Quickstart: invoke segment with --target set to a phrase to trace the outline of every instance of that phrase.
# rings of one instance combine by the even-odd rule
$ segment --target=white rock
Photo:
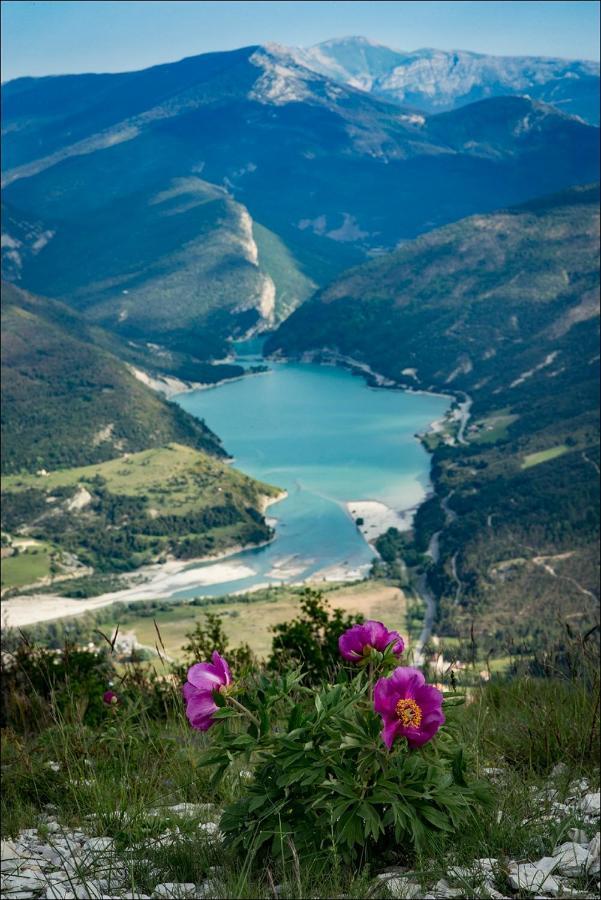
[[[104,853],[113,850],[114,846],[114,839],[109,837],[93,837],[86,841],[83,848],[85,852]]]
[[[33,897],[37,897],[42,896],[38,893],[34,894],[30,891],[20,891],[12,891],[9,893],[3,892],[2,897],[10,898],[8,900],[32,900]]]
[[[451,888],[445,879],[440,879],[437,883],[434,889],[434,892],[437,897],[447,898],[460,897],[465,893],[460,889]]]
[[[199,830],[205,833],[210,839],[214,841],[218,841],[223,840],[223,836],[220,831],[217,823],[213,822],[207,822],[199,825]]]
[[[14,842],[2,839],[1,844],[0,858],[1,857],[0,869],[2,873],[11,873],[17,871],[23,866],[24,862],[22,858],[22,853]]]
[[[588,791],[590,786],[588,780],[584,779],[581,779],[570,784],[570,789],[572,793],[578,792],[582,794]]]
[[[570,840],[583,846],[588,846],[589,842],[588,838],[585,831],[581,829],[571,828],[567,833],[567,835]]]
[[[485,882],[484,886],[486,890],[488,897],[492,900],[505,900],[505,895],[500,892],[495,888],[493,884],[489,882]]]
[[[453,867],[448,870],[449,877],[463,880],[485,875],[489,876],[493,873],[497,863],[497,858],[481,858],[473,861],[469,866],[459,867]]]
[[[551,772],[551,777],[558,777],[563,775],[568,772],[568,766],[564,763],[560,762],[554,766]]]
[[[8,840],[2,840],[0,843],[0,853],[2,860],[9,859],[20,858],[20,853],[15,842]]]
[[[222,892],[216,882],[208,880],[197,886],[195,897],[198,898],[214,898],[222,896]],[[282,886],[275,886],[276,893],[278,892],[277,889]]]
[[[581,874],[587,861],[589,854],[589,850],[574,842],[566,842],[554,850],[553,857],[556,861],[556,871],[560,874],[568,876],[577,876]]]
[[[599,815],[601,811],[601,796],[599,792],[595,793],[589,793],[584,796],[580,802],[579,806],[580,810],[586,815],[589,816]]]
[[[588,846],[588,853],[585,865],[586,870],[589,875],[598,875],[600,871],[600,846],[601,836],[599,832],[597,833]]]
[[[422,896],[422,890],[420,885],[411,880],[407,877],[391,873],[381,873],[375,877],[384,884],[391,895],[395,898],[407,898],[407,900],[411,900],[411,898],[418,898]]]
[[[463,880],[467,879],[472,878],[474,874],[474,870],[470,867],[452,867],[448,869],[448,875],[451,879],[456,880]]]
[[[556,864],[556,860],[552,857],[545,857],[535,863],[526,863],[522,864],[510,863],[509,880],[512,887],[517,890],[523,890],[532,893],[544,892],[555,894],[560,890],[557,881],[550,875]]]
[[[152,898],[194,898],[197,896],[195,883],[175,883],[164,883],[156,886],[152,894]]]
[[[41,880],[43,881],[45,877],[42,872],[40,868],[36,866],[35,869],[28,865],[27,868],[21,869],[18,876],[13,876],[20,879],[28,879]]]
[[[498,860],[495,858],[486,857],[488,858],[480,858],[476,860],[474,864],[480,869],[485,872],[493,872],[497,866]]]
[[[16,892],[41,893],[45,887],[45,880],[33,877],[25,877],[21,875],[8,875],[2,879],[2,896],[11,896]]]

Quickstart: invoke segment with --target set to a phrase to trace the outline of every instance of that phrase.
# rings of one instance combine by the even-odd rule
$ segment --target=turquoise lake
[[[412,509],[425,498],[429,487],[430,457],[415,436],[444,415],[450,400],[441,396],[367,387],[364,379],[338,367],[307,364],[269,362],[270,371],[212,388],[181,394],[174,398],[185,410],[202,419],[219,435],[238,470],[288,491],[288,497],[269,508],[267,516],[275,519],[276,539],[266,547],[241,552],[227,561],[243,565],[242,577],[209,585],[202,577],[196,586],[192,580],[172,597],[224,594],[262,584],[359,577],[367,573],[375,553],[359,530],[347,505],[353,501],[376,501],[397,512]],[[240,361],[247,365],[261,360],[251,355],[253,344]]]

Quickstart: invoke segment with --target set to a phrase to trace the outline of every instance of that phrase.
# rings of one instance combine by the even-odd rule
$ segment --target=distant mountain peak
[[[599,124],[599,64],[593,61],[530,56],[493,56],[466,50],[444,50],[433,48],[423,48],[407,52],[391,48],[364,37],[333,38],[302,50],[293,51],[297,61],[321,74],[384,99],[431,113],[443,112],[491,97],[515,94],[527,94],[592,124]]]
[[[375,48],[382,48],[388,50],[395,49],[365,36],[355,35],[350,35],[342,37],[329,39],[311,46],[314,47],[334,47],[342,45],[347,45],[354,44],[360,46],[367,46]]]

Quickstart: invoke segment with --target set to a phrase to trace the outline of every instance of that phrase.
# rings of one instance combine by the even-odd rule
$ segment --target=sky
[[[599,4],[594,0],[512,0],[473,2],[466,0],[398,0],[357,0],[342,2],[319,0],[289,2],[244,0],[209,2],[166,0],[69,0],[63,3],[52,0],[2,0],[2,81],[26,75],[127,71],[207,52],[269,42],[305,47],[333,37],[360,35],[405,51],[429,46],[441,49],[464,49],[499,55],[538,55],[599,60]]]

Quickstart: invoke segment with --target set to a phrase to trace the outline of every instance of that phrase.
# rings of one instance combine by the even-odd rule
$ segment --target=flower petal
[[[339,637],[338,644],[340,654],[346,659],[350,661],[355,661],[359,659],[363,656],[363,649],[365,645],[364,636],[362,630],[362,626],[356,625],[346,631]]]
[[[423,673],[418,669],[411,667],[397,667],[389,677],[397,693],[398,699],[410,699],[414,698],[417,692],[425,683],[425,679]]]
[[[400,634],[396,631],[389,631],[387,638],[387,645],[394,641],[393,652],[397,656],[402,654],[405,648],[405,644],[404,640]]]
[[[419,747],[431,740],[444,722],[445,718],[442,712],[436,713],[435,712],[430,714],[429,720],[423,721],[418,729],[408,729],[404,732],[411,747]]]
[[[212,715],[218,708],[214,702],[211,695],[205,692],[197,692],[187,697],[186,714],[188,719],[192,727],[199,730],[207,730],[213,723]]]
[[[415,696],[416,701],[422,710],[423,717],[426,718],[430,712],[436,711],[440,712],[443,702],[443,694],[437,689],[430,685],[424,684],[416,691]]]
[[[389,633],[382,622],[371,620],[364,623],[362,627],[364,631],[365,643],[378,650],[383,650],[390,641],[388,638]]]
[[[395,717],[395,712],[396,704],[400,696],[391,679],[382,677],[378,680],[374,688],[374,710],[385,719]]]
[[[399,720],[384,720],[384,726],[380,734],[383,741],[389,750],[390,750],[395,739],[403,734]]]
[[[223,684],[221,672],[216,669],[215,665],[206,662],[193,665],[188,671],[187,676],[188,681],[195,687],[200,690],[209,691],[215,690]]]
[[[220,656],[218,652],[214,651],[212,655],[212,661],[215,668],[222,680],[222,685],[229,685],[232,680],[231,673],[227,662],[224,658]]]

